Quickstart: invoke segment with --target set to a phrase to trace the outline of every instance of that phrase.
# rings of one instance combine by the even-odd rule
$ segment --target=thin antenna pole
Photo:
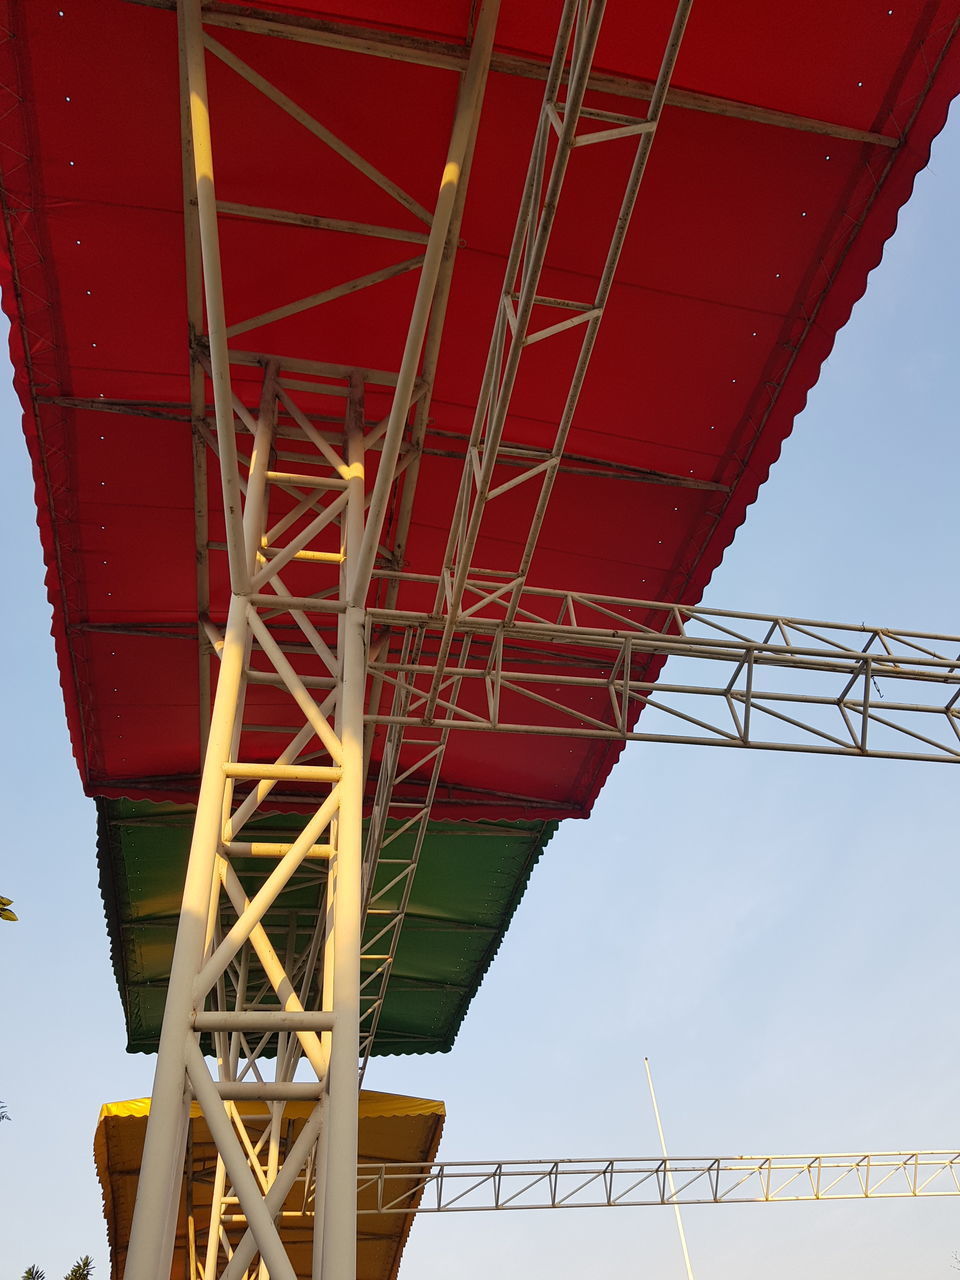
[[[672,1199],[680,1242],[688,1280],[695,1280],[694,1274],[688,1250],[679,1203],[676,1200],[676,1188],[672,1172],[670,1168],[662,1123],[654,1089],[649,1059],[644,1056],[644,1062],[653,1110],[655,1118],[662,1152],[665,1161],[666,1175]]]

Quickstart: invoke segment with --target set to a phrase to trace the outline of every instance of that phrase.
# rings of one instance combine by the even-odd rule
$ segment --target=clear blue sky
[[[376,1060],[368,1086],[445,1098],[450,1112],[442,1152],[448,1159],[656,1153],[641,1058],[651,1056],[670,1148],[681,1155],[960,1147],[956,812],[957,772],[948,766],[637,745],[629,748],[588,823],[567,824],[549,847],[453,1052],[437,1058]],[[706,598],[713,605],[960,633],[957,593],[958,358],[960,119],[939,141],[899,229]],[[93,803],[83,798],[64,729],[19,411],[4,376],[1,485],[9,603],[4,631],[6,836],[0,891],[13,897],[22,922],[0,928],[4,1026],[0,1095],[14,1119],[0,1128],[5,1271],[15,1277],[33,1260],[54,1280],[83,1252],[93,1253],[102,1280],[109,1272],[90,1146],[100,1102],[148,1093],[153,1060],[127,1056],[97,884]],[[947,1278],[960,1238],[960,1198],[940,1201],[702,1207],[684,1217],[698,1280]],[[423,1280],[556,1277],[684,1276],[670,1211],[636,1209],[420,1219],[409,1243],[404,1274]]]

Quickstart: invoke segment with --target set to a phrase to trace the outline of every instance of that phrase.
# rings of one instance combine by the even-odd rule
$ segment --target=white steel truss
[[[361,1164],[357,1165],[358,1239],[378,1239],[412,1214],[499,1212],[546,1209],[606,1208],[938,1198],[960,1196],[960,1153],[953,1151],[903,1151],[840,1154],[703,1157],[636,1157]],[[203,1257],[215,1235],[225,1248],[242,1237],[249,1223],[237,1197],[224,1194],[215,1144],[196,1138],[192,1127],[187,1161],[184,1206],[187,1275],[194,1280],[206,1274]],[[286,1239],[301,1248],[311,1237],[315,1223],[319,1169],[308,1157],[299,1176],[287,1187],[277,1219]],[[252,1114],[249,1105],[243,1108],[252,1143],[248,1159],[257,1177],[266,1185],[272,1177],[271,1118]],[[206,1207],[211,1197],[218,1212],[208,1221]]]
[[[292,24],[236,6],[179,0],[191,390],[190,406],[63,401],[83,408],[189,420],[193,432],[203,771],[126,1273],[128,1280],[167,1280],[181,1191],[189,1100],[199,1103],[217,1148],[211,1228],[190,1280],[294,1279],[283,1236],[287,1196],[302,1183],[316,1280],[351,1280],[355,1270],[357,1070],[371,1051],[450,733],[469,730],[687,742],[921,759],[959,759],[960,640],[533,589],[526,580],[554,480],[563,467],[602,465],[565,457],[565,443],[664,103],[724,112],[719,100],[687,101],[669,86],[691,0],[680,0],[657,81],[627,95],[648,102],[644,117],[613,116],[585,104],[587,89],[627,92],[599,82],[591,64],[604,9],[600,0],[565,0],[552,62],[512,70],[544,80],[544,97],[442,574],[431,580],[437,608],[430,616],[397,609],[402,564],[474,141],[493,44],[498,0],[480,4],[470,49],[406,54],[462,76],[435,207],[429,210],[282,89],[208,33],[211,25],[290,39]],[[216,198],[204,51],[395,200],[418,223],[415,231]],[[302,226],[411,245],[404,258],[226,323],[218,228],[223,218]],[[258,351],[259,327],[416,272],[417,290],[398,367],[387,371]],[[578,149],[627,137],[638,140],[591,298],[553,298],[538,293],[564,179]],[[503,429],[526,347],[574,328],[580,336],[553,445],[537,454],[509,446]],[[498,497],[521,486],[531,493],[529,524],[515,565],[494,574],[472,564],[482,520]],[[622,1162],[551,1162],[553,1173],[501,1163],[478,1187],[536,1175],[532,1195],[584,1176],[591,1188],[621,1186]],[[405,56],[402,39],[367,39],[304,21],[293,38],[377,56]],[[727,665],[723,680],[653,685],[666,658]],[[300,833],[277,839],[250,825],[279,795],[303,817]],[[433,1166],[416,1175],[441,1208],[469,1207],[442,1191],[479,1166]],[[364,785],[377,726],[387,727],[365,846],[362,831]],[[311,1100],[314,1112],[289,1150],[281,1138],[284,1103]],[[211,554],[229,562],[230,601],[212,599]],[[213,463],[222,481],[224,521],[206,508],[207,469]],[[394,1172],[361,1170],[360,1187],[389,1197]],[[768,124],[830,133],[834,126],[768,112]],[[933,691],[932,700],[887,699],[892,681]],[[236,391],[237,373],[261,378],[256,410]],[[270,1119],[248,1123],[235,1102],[260,1101]],[[827,692],[791,686],[795,674],[838,683]],[[682,729],[646,728],[652,711],[669,714]],[[845,131],[835,135],[891,148],[897,141]],[[727,1176],[733,1165],[714,1162],[696,1177]],[[368,421],[369,401],[389,406],[378,421]],[[652,473],[634,478],[655,483],[688,483]],[[770,691],[756,673],[789,679]],[[906,734],[907,748],[890,747],[888,734]],[[382,607],[367,606],[372,580]],[[776,721],[780,738],[756,726]],[[401,1209],[381,1198],[379,1213]],[[312,1079],[294,1079],[302,1062]]]
[[[880,1200],[954,1197],[960,1195],[960,1153],[953,1151],[915,1151],[752,1156],[569,1158],[559,1159],[362,1163],[357,1166],[359,1217],[568,1208],[619,1208],[706,1204],[780,1203],[864,1199]],[[287,1201],[283,1218],[289,1223],[308,1224],[313,1216],[314,1196],[310,1168],[296,1183],[296,1195]],[[199,1151],[190,1176],[209,1181],[210,1165]],[[257,1131],[262,1140],[270,1124],[260,1119]],[[241,1225],[242,1215],[233,1209],[231,1225]],[[265,1156],[260,1156],[263,1174],[267,1173]]]
[[[370,833],[371,861],[384,857],[383,843],[413,830],[411,851],[395,866],[382,895],[400,888],[399,904],[388,911],[374,936],[396,944],[431,813],[451,724],[435,722],[439,695],[460,689],[459,674],[447,674],[473,557],[484,515],[496,498],[521,486],[530,486],[537,496],[517,568],[487,594],[490,601],[508,600],[508,620],[512,620],[533,556],[539,532],[564,455],[565,446],[637,198],[693,1],[679,0],[657,77],[643,118],[614,114],[586,105],[606,0],[588,0],[581,4],[564,4],[551,62],[545,70],[545,86],[527,172],[447,542],[442,577],[437,589],[435,613],[446,615],[434,661],[434,673],[422,716],[411,721],[407,685],[398,685],[385,666],[372,665],[371,707],[379,709],[385,683],[394,685],[393,713],[387,732]],[[591,300],[544,296],[539,289],[567,173],[577,149],[633,138],[638,140]],[[552,446],[546,450],[504,451],[504,429],[526,349],[576,328],[581,335]],[[387,954],[365,983],[372,989],[362,1048],[365,1063],[372,1046],[390,972],[391,957]],[[395,780],[421,774],[426,767],[428,779],[422,803],[394,796]],[[413,489],[410,485],[398,521],[398,543],[401,551],[406,540]],[[421,658],[423,632],[414,632],[404,645],[404,662]],[[460,639],[460,664],[469,654],[470,636]],[[396,603],[396,581],[386,591],[386,606]],[[404,732],[411,722],[419,725],[416,738]],[[397,818],[395,832],[387,834],[389,818]]]
[[[196,532],[199,547],[227,552],[231,598],[222,635],[210,625],[211,575],[207,556],[197,559],[202,703],[209,694],[209,653],[220,659],[212,713],[202,726],[205,756],[126,1268],[127,1280],[167,1280],[180,1204],[190,1097],[198,1103],[217,1147],[211,1227],[201,1268],[204,1279],[256,1276],[294,1280],[295,1273],[275,1218],[294,1181],[309,1174],[318,1188],[313,1226],[313,1275],[349,1280],[356,1268],[356,1183],[362,879],[362,813],[366,660],[363,606],[411,407],[427,390],[419,369],[449,273],[497,17],[496,0],[481,7],[431,213],[254,69],[204,33],[200,0],[179,3],[185,222],[191,338],[191,418],[195,432]],[[417,257],[227,325],[217,226],[222,215],[283,222],[285,211],[217,204],[204,48],[426,224],[425,234],[394,236],[385,228],[337,222],[338,231],[423,244]],[[402,358],[396,373],[231,350],[231,338],[413,269],[420,274]],[[279,843],[244,830],[281,782],[303,815],[300,833]],[[279,701],[298,722],[273,759],[263,760],[263,715]],[[223,491],[224,541],[211,541],[205,472],[213,450]],[[309,648],[315,669],[308,683],[275,639],[278,625],[294,626]],[[312,1100],[314,1109],[293,1147],[285,1151],[280,1135],[285,1101]],[[252,412],[232,387],[233,371],[261,368],[259,407]],[[390,397],[387,419],[371,430],[365,428],[364,391],[371,386]],[[309,618],[284,582],[306,571],[316,596]],[[267,1106],[271,1121],[257,1133],[233,1103],[250,1097]],[[247,1227],[231,1237],[225,1214],[238,1205]],[[376,484],[365,485],[365,455],[379,451]],[[214,390],[215,433],[206,419],[206,380]],[[320,430],[313,419],[329,422],[332,407],[339,407],[339,431]],[[293,1079],[301,1059],[311,1067],[312,1081]],[[213,1074],[203,1053],[212,1050],[218,1063]]]
[[[657,741],[841,755],[960,762],[960,636],[745,613],[581,593],[524,589],[513,622],[493,617],[484,587],[475,587],[486,614],[463,610],[454,629],[459,659],[440,663],[447,624],[434,616],[371,609],[367,626],[392,636],[370,660],[370,669],[394,689],[393,709],[367,716],[377,723],[449,731],[485,731],[618,741]],[[432,690],[441,689],[430,715]],[[659,673],[668,659],[667,678]]]
[[[940,1151],[813,1155],[742,1156],[706,1158],[647,1157],[635,1158],[439,1162],[429,1165],[360,1165],[357,1179],[364,1206],[360,1213],[374,1214],[491,1211],[551,1208],[626,1207],[689,1204],[772,1203],[819,1200],[879,1199],[960,1196],[960,1153]]]
[[[839,1154],[706,1157],[638,1157],[467,1161],[362,1163],[357,1166],[358,1238],[378,1239],[411,1214],[498,1212],[547,1209],[583,1209],[942,1198],[960,1196],[960,1152],[930,1150]],[[201,1258],[215,1232],[226,1247],[244,1234],[248,1221],[236,1196],[223,1196],[215,1144],[196,1137],[192,1129],[186,1169],[184,1245],[190,1280],[197,1280],[206,1272]],[[287,1187],[277,1218],[286,1238],[302,1247],[311,1237],[316,1217],[318,1169],[308,1158],[300,1175]],[[250,1165],[265,1184],[271,1176],[269,1117],[253,1115],[248,1104],[244,1110],[251,1136]],[[220,1212],[207,1222],[207,1208],[211,1195]]]
[[[497,498],[524,485],[533,492],[528,530],[513,569],[499,565],[497,579],[489,588],[489,599],[507,599],[507,620],[512,622],[527,577],[645,172],[693,0],[680,0],[644,118],[634,119],[588,108],[585,101],[603,15],[603,3],[588,4],[578,15],[568,11],[569,28],[561,33],[549,71],[524,192],[508,260],[448,539],[435,607],[447,620],[440,642],[438,666],[427,704],[428,718],[434,711],[484,519]],[[579,147],[607,144],[631,137],[638,139],[592,296],[576,299],[543,296],[538,286],[548,265],[551,237],[569,170]],[[499,467],[505,426],[528,348],[573,329],[579,330],[580,338],[570,369],[558,366],[557,377],[567,387],[551,447],[540,451],[528,450],[523,470]],[[572,46],[567,71],[567,42]]]
[[[527,587],[518,620],[509,625],[492,617],[460,615],[453,658],[443,668],[442,695],[432,718],[426,715],[427,697],[438,670],[437,651],[444,622],[433,615],[372,607],[365,611],[368,677],[391,691],[378,710],[365,711],[365,726],[409,729],[404,739],[386,739],[366,842],[368,850],[387,848],[394,840],[385,834],[387,810],[410,827],[438,787],[443,748],[451,733],[490,732],[622,742],[637,741],[951,763],[960,761],[960,635],[752,613]],[[273,630],[279,650],[296,666],[310,650],[297,626],[278,616]],[[169,638],[185,634],[175,623],[92,625],[88,630]],[[295,597],[299,610],[315,620],[336,610],[336,602],[318,597]],[[207,622],[204,635],[216,651],[222,650],[223,632]],[[250,668],[247,677],[261,684],[277,676]],[[421,786],[423,798],[409,799],[412,786]],[[304,676],[311,688],[325,682]],[[273,726],[293,734],[295,725]]]

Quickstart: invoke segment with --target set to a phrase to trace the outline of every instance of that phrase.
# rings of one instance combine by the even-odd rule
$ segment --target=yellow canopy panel
[[[94,1154],[103,1196],[111,1256],[111,1280],[120,1280],[124,1269],[150,1102],[147,1098],[108,1104],[102,1108],[95,1136]],[[441,1101],[362,1091],[359,1106],[359,1163],[430,1163],[436,1155],[446,1111]],[[189,1260],[195,1254],[203,1264],[209,1228],[217,1153],[198,1105],[192,1105],[188,1140],[186,1176],[183,1183],[171,1280],[194,1280]],[[411,1195],[409,1213],[364,1214],[358,1236],[358,1280],[394,1280],[419,1196]],[[307,1280],[311,1273],[311,1243],[313,1219],[312,1180],[300,1177],[288,1197],[278,1224],[298,1276]],[[252,1102],[233,1103],[255,1150],[270,1121],[267,1104]],[[286,1148],[292,1145],[314,1104],[290,1102],[284,1105],[280,1139]],[[236,1244],[245,1229],[240,1221],[225,1225],[232,1244]],[[259,1153],[266,1167],[268,1142],[264,1141]]]

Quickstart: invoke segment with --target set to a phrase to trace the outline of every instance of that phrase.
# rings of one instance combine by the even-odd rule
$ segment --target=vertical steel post
[[[186,1135],[181,1116],[185,1097],[187,1039],[191,1036],[195,976],[203,960],[215,874],[224,789],[223,761],[229,758],[240,702],[247,631],[245,598],[236,593],[245,589],[248,578],[227,352],[201,18],[200,0],[179,0],[178,11],[182,77],[189,102],[189,126],[197,194],[199,231],[204,277],[227,537],[233,588],[198,800],[198,804],[162,1028],[126,1269],[126,1280],[167,1280],[171,1247],[169,1214],[156,1212],[159,1205],[167,1205],[182,1175]]]
[[[341,670],[342,676],[339,724],[343,757],[337,848],[329,873],[333,880],[332,919],[333,1005],[337,1020],[331,1043],[322,1244],[322,1280],[355,1280],[356,1266],[358,1117],[362,868],[363,739],[366,670],[363,608],[352,606],[345,611],[342,629]],[[348,601],[351,597],[364,526],[364,473],[362,425],[351,412],[347,425],[348,501],[345,522],[345,573]]]
[[[499,9],[499,0],[488,0],[482,6],[458,102],[450,141],[405,344],[375,485],[371,496],[366,527],[359,546],[355,546],[350,604],[363,606],[380,539],[428,323],[443,263],[447,236],[471,153],[484,97]]]
[[[164,1252],[158,1263],[158,1271],[162,1277],[170,1275],[176,1243],[176,1233],[179,1216],[184,1179],[184,1161],[182,1153],[187,1152],[190,1117],[190,1099],[184,1096],[181,1102],[176,1141],[173,1145],[175,1163],[171,1171],[168,1193],[167,1218],[164,1230],[163,1246]]]
[[[156,1205],[166,1205],[172,1176],[181,1177],[184,1152],[180,1139],[180,1110],[184,1100],[186,1038],[192,1034],[193,982],[202,962],[218,845],[224,779],[222,762],[228,758],[239,704],[246,636],[246,601],[235,595],[230,604],[207,750],[200,790],[162,1028],[125,1276],[125,1280],[166,1280],[158,1268],[166,1252],[164,1241],[165,1215],[156,1211]]]
[[[219,245],[210,120],[205,64],[200,0],[177,0],[182,63],[181,74],[186,81],[197,200],[197,215],[202,261],[213,389],[220,460],[226,534],[231,580],[235,590],[246,592],[248,581],[241,524],[241,494],[238,469]]]
[[[219,1249],[223,1198],[226,1192],[226,1170],[222,1157],[218,1156],[213,1186],[203,1277],[212,1277],[216,1275],[216,1262]]]

